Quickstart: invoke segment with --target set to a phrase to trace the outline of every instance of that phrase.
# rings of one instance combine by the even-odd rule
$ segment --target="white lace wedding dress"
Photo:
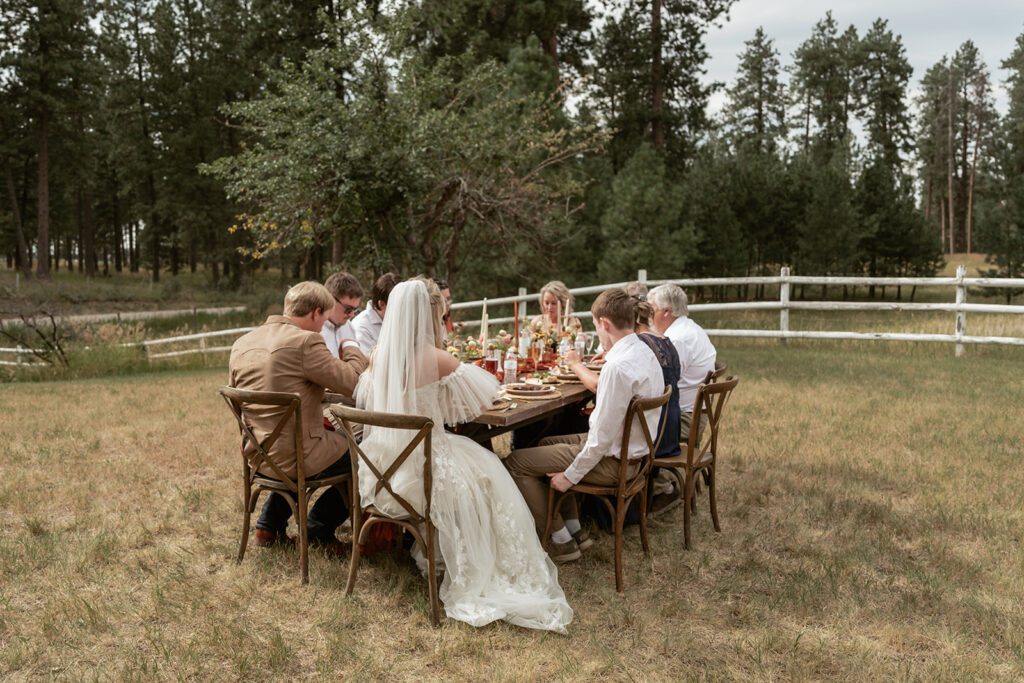
[[[422,385],[401,397],[406,413],[429,416],[435,423],[432,438],[432,464],[433,482],[430,517],[437,530],[438,544],[446,572],[438,593],[448,616],[478,627],[501,619],[523,627],[564,632],[574,615],[557,580],[557,570],[541,546],[535,530],[533,517],[512,479],[496,455],[470,439],[446,432],[442,426],[470,421],[489,406],[499,387],[495,379],[479,367],[462,365],[443,378]],[[422,479],[423,454],[421,449],[407,460],[391,478],[393,490],[422,512],[424,503]],[[404,512],[387,491],[374,492],[376,480],[368,468],[360,469],[360,489],[363,505],[372,504],[385,513],[399,515]],[[382,472],[401,449],[397,441],[386,445],[380,435],[369,432],[360,447]],[[373,395],[385,384],[371,366],[357,387],[357,404],[376,410],[396,400],[384,401]],[[386,338],[388,320],[402,307],[404,282],[392,292],[381,337]],[[422,553],[415,552],[422,571],[427,569]],[[387,362],[375,357],[378,373]]]
[[[470,421],[485,410],[498,392],[498,381],[476,366],[460,366],[441,378],[440,363],[449,368],[453,361],[433,344],[441,320],[423,282],[414,280],[398,284],[390,294],[378,345],[356,389],[356,405],[371,411],[395,414],[429,416],[434,424],[431,440],[432,479],[430,518],[437,530],[437,543],[445,569],[439,592],[446,614],[476,627],[502,620],[523,627],[564,633],[573,615],[558,582],[558,573],[537,537],[533,518],[515,483],[497,456],[470,439],[444,431],[444,426]],[[366,428],[359,445],[380,472],[385,472],[413,435],[396,429]],[[391,485],[395,493],[423,513],[423,446],[391,475]],[[403,517],[406,513],[385,489],[375,493],[377,479],[367,466],[359,468],[359,494],[363,506],[373,505],[386,514]],[[422,554],[416,552],[421,570],[427,570]]]

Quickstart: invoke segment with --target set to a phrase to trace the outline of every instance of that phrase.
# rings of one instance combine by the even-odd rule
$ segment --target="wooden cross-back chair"
[[[615,571],[616,590],[621,593],[624,589],[623,552],[625,516],[632,500],[639,496],[641,544],[646,555],[649,550],[647,531],[647,506],[648,482],[654,456],[664,432],[664,420],[659,419],[659,426],[657,436],[652,435],[644,415],[649,410],[659,409],[663,411],[671,396],[671,387],[667,386],[660,396],[648,399],[632,398],[626,412],[619,461],[618,482],[610,485],[599,485],[582,482],[573,486],[563,493],[550,486],[548,493],[547,517],[543,536],[545,549],[550,548],[553,518],[568,495],[585,494],[596,496],[607,508],[613,520]],[[628,473],[629,461],[629,444],[634,422],[639,422],[645,441],[647,453],[640,461],[640,468],[631,478]]]
[[[716,469],[718,457],[718,442],[724,407],[739,381],[737,377],[731,376],[723,380],[699,385],[690,426],[690,431],[684,450],[679,455],[653,459],[653,467],[665,468],[675,476],[683,496],[685,548],[691,549],[691,516],[694,511],[698,475],[703,474],[709,493],[709,503],[715,532],[721,532],[716,501]],[[701,417],[707,415],[707,425],[701,429]]]
[[[256,391],[222,387],[218,391],[228,405],[238,424],[242,440],[241,449],[243,465],[243,527],[237,562],[241,564],[246,550],[250,528],[251,517],[261,492],[278,492],[289,505],[297,521],[300,570],[302,584],[308,583],[308,535],[307,520],[310,498],[318,489],[342,486],[343,497],[351,497],[350,473],[319,478],[307,478],[305,470],[303,437],[304,431],[300,397],[297,393]],[[285,408],[273,430],[262,440],[257,437],[245,416],[245,406],[279,406]],[[290,477],[268,454],[289,423],[293,422],[293,448],[296,455],[296,475]],[[246,454],[246,442],[252,443],[254,449],[251,455]],[[273,477],[260,473],[261,467],[273,471]]]
[[[340,424],[350,444],[353,482],[356,482],[352,514],[353,544],[346,595],[351,595],[354,589],[363,546],[372,525],[380,523],[396,524],[409,531],[424,549],[428,566],[427,576],[431,624],[436,627],[440,625],[440,606],[436,570],[435,529],[430,519],[432,491],[432,468],[431,435],[435,423],[428,417],[365,411],[341,405],[331,405],[330,411]],[[355,439],[355,425],[402,430],[414,432],[406,445],[383,472],[370,460]],[[424,459],[422,477],[424,500],[422,513],[392,489],[391,478],[422,443]],[[387,491],[406,513],[402,516],[394,517],[384,513],[372,505],[363,507],[358,491],[359,467],[367,467],[376,479],[374,492]]]

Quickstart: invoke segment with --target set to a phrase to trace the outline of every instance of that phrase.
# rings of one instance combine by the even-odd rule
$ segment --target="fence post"
[[[637,279],[639,284],[646,288],[647,284],[647,273],[646,269],[639,269]]]
[[[206,366],[207,360],[207,338],[203,336],[200,340],[200,348],[204,367]]]
[[[520,304],[519,311],[520,318],[528,322],[529,318],[527,312],[527,301],[524,297]],[[523,297],[527,296],[527,289],[524,287],[520,287],[518,290],[518,296]],[[518,344],[518,340],[516,340],[515,344]]]
[[[789,281],[790,271],[789,267],[782,267],[780,273],[782,280],[780,284],[780,301],[781,307],[779,321],[780,332],[784,335],[789,332],[789,314],[790,292],[790,283]],[[780,342],[783,346],[787,344],[787,338],[784,336],[780,338]]]
[[[964,355],[964,347],[963,343],[959,341],[964,335],[966,331],[966,311],[961,310],[957,310],[955,321],[955,334],[958,339],[955,349],[955,356],[960,357]],[[966,266],[958,265],[956,272],[956,277],[957,281],[956,290],[956,304],[960,306],[966,303],[967,290],[963,282],[966,274]]]

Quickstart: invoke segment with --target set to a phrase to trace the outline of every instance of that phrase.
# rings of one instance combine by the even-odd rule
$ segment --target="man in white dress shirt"
[[[390,292],[401,280],[400,276],[391,271],[380,276],[374,284],[371,293],[371,299],[368,306],[352,320],[351,325],[360,348],[365,355],[369,356],[377,345]]]
[[[355,333],[349,322],[353,317],[360,305],[364,294],[362,287],[356,278],[345,272],[338,272],[329,276],[324,285],[335,300],[335,304],[322,328],[321,333],[331,354],[336,358],[340,357],[340,347],[344,340],[356,340]]]
[[[654,353],[633,331],[636,317],[636,300],[617,288],[601,293],[591,310],[599,338],[607,351],[597,387],[595,409],[591,415],[589,434],[543,438],[537,447],[514,450],[504,462],[533,514],[539,535],[543,533],[547,512],[548,486],[564,492],[580,481],[605,486],[617,482],[624,424],[627,409],[632,397],[653,398],[664,392],[662,369]],[[554,517],[551,557],[554,562],[566,562],[578,559],[593,542],[581,527],[575,500],[570,496],[561,507],[561,514]],[[642,430],[636,427],[631,433],[628,449],[630,475],[635,474],[648,450]],[[656,434],[661,411],[651,410],[644,415],[652,434]],[[582,361],[573,351],[566,358],[574,370]]]
[[[681,369],[679,385],[679,399],[681,418],[681,435],[684,439],[689,434],[694,402],[698,387],[715,367],[717,353],[707,334],[699,325],[688,318],[688,301],[684,290],[677,285],[665,283],[650,291],[647,298],[653,309],[652,324],[656,331],[671,340],[679,356]]]

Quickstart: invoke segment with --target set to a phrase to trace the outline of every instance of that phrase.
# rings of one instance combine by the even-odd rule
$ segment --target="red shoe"
[[[276,532],[263,529],[256,529],[254,539],[254,544],[258,547],[264,547],[285,546],[294,547],[296,543],[295,539],[287,536],[286,532]]]

